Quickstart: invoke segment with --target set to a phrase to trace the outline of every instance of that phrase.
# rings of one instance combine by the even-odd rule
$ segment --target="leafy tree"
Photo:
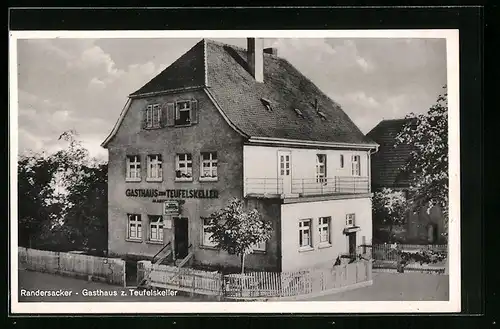
[[[235,254],[241,257],[241,271],[244,275],[245,256],[252,253],[254,248],[259,243],[267,242],[271,237],[273,228],[270,222],[261,220],[261,216],[256,209],[245,211],[243,201],[233,198],[225,208],[215,212],[208,217],[210,227],[206,230],[211,236],[212,241],[215,243],[217,248],[224,250],[231,254]]]
[[[403,169],[407,173],[411,183],[410,192],[411,199],[417,211],[426,206],[428,211],[434,206],[440,207],[446,220],[448,219],[448,122],[448,114],[447,93],[445,92],[439,96],[436,103],[429,109],[427,113],[418,115],[412,113],[407,117],[412,119],[410,123],[404,126],[402,130],[398,135],[396,139],[396,147],[399,145],[410,145],[414,148],[409,158]],[[446,86],[442,87],[446,90]]]
[[[380,191],[375,192],[372,201],[375,223],[380,225],[389,226],[389,232],[392,233],[394,225],[401,225],[405,223],[408,206],[405,194],[401,191],[396,191],[389,188],[385,188]]]
[[[54,188],[51,182],[58,168],[57,164],[49,158],[44,157],[39,154],[34,154],[30,156],[20,156],[18,163],[18,229],[19,245],[27,247],[32,247],[37,246],[38,242],[49,232],[57,220],[57,215],[62,211],[62,204],[58,198],[54,197]]]
[[[68,142],[68,147],[48,156],[35,153],[21,157],[18,161],[18,169],[19,241],[20,245],[37,247],[44,249],[94,248],[104,250],[107,244],[107,165],[89,157],[89,152],[78,142],[76,131],[66,131],[58,138]],[[36,246],[32,244],[36,237]]]

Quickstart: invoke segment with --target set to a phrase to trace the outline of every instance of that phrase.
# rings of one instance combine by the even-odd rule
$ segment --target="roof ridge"
[[[233,48],[234,50],[246,52],[247,50],[247,48],[239,46],[218,41],[211,39],[203,38],[203,41],[204,39],[206,43],[211,43],[218,46],[227,47]],[[263,55],[281,59],[285,59],[284,58],[279,56],[280,55],[274,55],[269,53],[263,52]],[[276,48],[274,47],[263,47],[263,50],[269,48]]]

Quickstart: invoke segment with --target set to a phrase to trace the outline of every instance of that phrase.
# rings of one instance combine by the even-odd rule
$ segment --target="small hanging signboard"
[[[173,201],[165,201],[163,205],[163,214],[166,215],[178,215],[179,213],[179,202],[175,200],[171,200]]]

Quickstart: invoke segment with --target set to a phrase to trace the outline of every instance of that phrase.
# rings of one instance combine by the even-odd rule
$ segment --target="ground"
[[[441,275],[417,273],[373,273],[373,285],[366,287],[344,292],[310,299],[316,301],[449,301],[449,279],[448,275]]]
[[[20,302],[40,301],[51,302],[122,302],[126,301],[133,302],[163,302],[167,301],[180,302],[206,301],[208,300],[179,295],[163,297],[153,296],[135,296],[131,295],[129,288],[118,287],[102,283],[93,282],[50,274],[23,270],[19,270],[19,290],[18,294]],[[449,281],[447,275],[439,275],[416,273],[374,273],[372,286],[310,299],[316,301],[420,301],[449,300]],[[66,297],[24,297],[20,295],[22,288],[28,291],[37,290],[49,290],[54,291],[60,289],[64,291],[72,292],[72,296]],[[91,291],[107,291],[116,292],[117,296],[86,297],[81,294],[84,289]]]

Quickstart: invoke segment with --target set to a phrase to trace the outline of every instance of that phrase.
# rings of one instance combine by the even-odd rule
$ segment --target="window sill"
[[[141,182],[141,179],[139,178],[126,178],[125,181],[128,182]]]
[[[147,240],[146,243],[151,244],[159,245],[163,245],[164,244],[163,241]]]
[[[141,243],[144,241],[142,239],[126,238],[125,240],[128,242]]]
[[[193,180],[193,178],[175,178],[175,180],[173,181],[178,182],[192,182]]]
[[[218,180],[218,178],[204,178],[200,177],[199,180],[201,182],[217,182]]]
[[[161,178],[146,178],[146,182],[161,182],[164,180]]]
[[[150,127],[145,127],[142,129],[147,130],[154,130],[162,128],[161,126],[152,126]]]
[[[218,248],[214,246],[200,245],[200,249],[214,250],[218,250]]]
[[[308,246],[310,247],[301,247],[299,248],[299,252],[304,252],[313,251],[314,249],[315,248]]]
[[[254,250],[253,253],[256,254],[266,254],[267,252],[263,250]]]
[[[318,245],[318,249],[323,249],[332,247],[332,244],[328,243],[323,243]]]
[[[190,123],[187,124],[175,124],[174,127],[182,128],[183,127],[189,127],[193,125]]]

